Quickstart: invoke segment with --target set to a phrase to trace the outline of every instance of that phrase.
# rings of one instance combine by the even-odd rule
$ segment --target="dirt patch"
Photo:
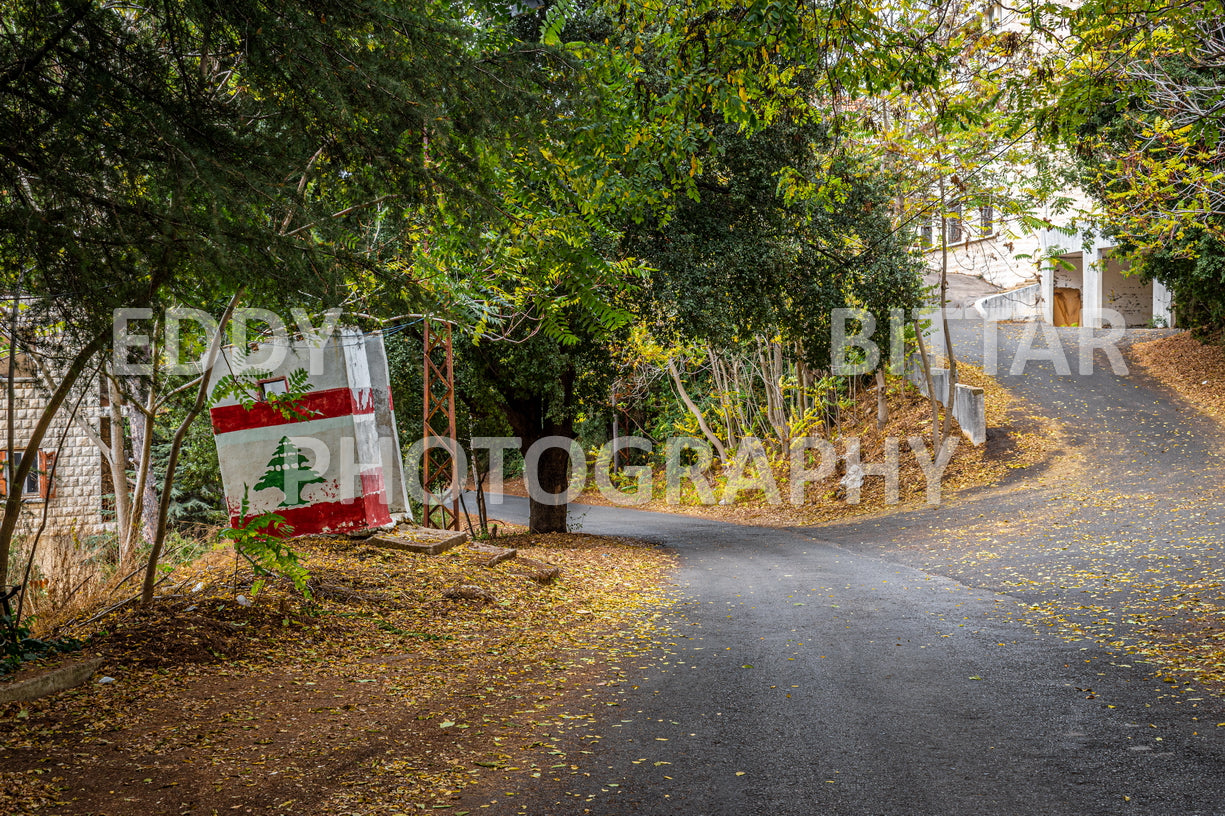
[[[1202,343],[1188,332],[1178,334],[1152,341],[1132,345],[1128,349],[1128,355],[1151,376],[1172,390],[1196,408],[1225,425],[1225,345],[1221,336]]]
[[[458,792],[494,773],[535,773],[568,760],[556,744],[569,726],[609,700],[630,669],[619,661],[650,651],[673,559],[658,547],[587,535],[508,538],[506,544],[562,568],[562,580],[544,587],[501,565],[485,568],[465,545],[435,557],[383,549],[341,538],[302,543],[318,591],[309,603],[276,586],[267,587],[250,606],[237,601],[250,594],[251,573],[218,568],[223,552],[185,583],[186,591],[160,599],[150,610],[123,610],[87,626],[87,653],[106,657],[101,674],[113,679],[22,705],[0,706],[0,811],[6,814],[293,813],[307,814],[419,812],[424,809],[450,811]],[[444,591],[458,585],[479,585],[495,599],[493,603],[445,599]]]

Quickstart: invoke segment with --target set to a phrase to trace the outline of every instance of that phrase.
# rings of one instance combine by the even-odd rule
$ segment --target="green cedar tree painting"
[[[264,474],[255,486],[255,491],[274,487],[280,489],[286,496],[278,507],[291,507],[305,504],[300,495],[302,488],[312,484],[325,482],[324,478],[315,473],[311,468],[307,459],[288,437],[281,437],[277,451],[268,463]]]

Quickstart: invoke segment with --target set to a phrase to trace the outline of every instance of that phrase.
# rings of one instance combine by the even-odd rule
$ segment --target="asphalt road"
[[[1001,380],[1065,423],[1069,466],[1022,477],[1007,487],[964,495],[943,506],[809,530],[753,528],[682,516],[602,507],[571,507],[584,532],[639,536],[663,543],[680,553],[679,596],[668,653],[644,665],[641,679],[619,689],[621,703],[592,727],[601,737],[583,744],[582,774],[551,781],[482,812],[549,814],[845,814],[957,816],[961,814],[1225,814],[1225,702],[1180,682],[1176,691],[1154,674],[1154,667],[1089,640],[1069,640],[1026,624],[1023,612],[1035,603],[1076,607],[1091,589],[1062,577],[1091,567],[1105,584],[1160,562],[1164,574],[1215,569],[1215,552],[1225,547],[1219,500],[1221,434],[1141,377],[1117,375],[1099,364],[1093,376],[1057,375],[1046,362]],[[1109,615],[1140,591],[1162,592],[1160,582],[1141,590],[1111,589],[1085,617]],[[989,540],[993,557],[981,562],[952,557],[972,536]],[[1007,370],[1023,328],[1009,327],[1001,333],[1000,360]],[[974,329],[953,332],[968,358],[978,340]],[[523,519],[525,504],[509,498],[500,516]],[[1075,331],[1061,331],[1061,340],[1074,352]],[[1018,570],[1051,580],[1014,581]],[[1218,588],[1202,591],[1225,604]]]

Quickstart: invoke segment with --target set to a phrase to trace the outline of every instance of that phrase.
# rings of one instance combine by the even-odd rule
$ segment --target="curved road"
[[[601,507],[571,507],[585,532],[644,537],[676,549],[681,559],[674,644],[609,710],[579,774],[543,784],[481,812],[559,814],[959,816],[963,814],[1180,814],[1225,814],[1225,701],[1181,682],[1167,683],[1135,655],[1035,623],[1033,609],[1056,610],[1069,625],[1139,637],[1128,610],[1177,594],[1182,582],[1196,582],[1197,602],[1224,602],[1216,578],[1215,553],[1225,548],[1220,506],[1221,432],[1137,374],[1114,375],[1099,351],[1094,374],[1058,376],[1049,362],[1030,363],[1023,375],[998,378],[1067,429],[1063,466],[1019,478],[1009,486],[961,495],[947,505],[802,531],[747,527],[683,516]],[[1007,326],[998,335],[1001,370],[1007,372],[1025,327]],[[967,360],[981,349],[977,328],[962,326],[953,335]],[[1076,371],[1076,331],[1060,329],[1060,338]],[[526,509],[509,498],[500,514],[522,519]]]

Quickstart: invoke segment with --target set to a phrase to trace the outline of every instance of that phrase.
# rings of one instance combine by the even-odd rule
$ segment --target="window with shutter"
[[[55,497],[54,477],[57,452],[51,451],[39,451],[38,493],[45,501]]]
[[[36,466],[32,467],[26,475],[23,483],[22,496],[26,498],[47,498],[55,494],[46,478],[48,472],[47,463],[48,458],[53,464],[55,454],[39,452]],[[20,468],[25,452],[21,451],[14,451],[12,459],[8,459],[6,452],[0,452],[0,494],[7,495],[8,487],[12,480],[12,475]]]
[[[962,205],[959,203],[952,206],[947,221],[947,237],[948,243],[953,244],[959,243],[962,239]]]

